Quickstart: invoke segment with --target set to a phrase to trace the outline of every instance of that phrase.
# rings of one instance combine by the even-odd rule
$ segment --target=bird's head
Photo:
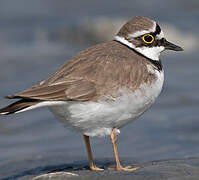
[[[154,21],[148,18],[140,16],[136,16],[130,20],[125,24],[122,27],[115,37],[115,40],[125,45],[148,58],[152,59],[153,60],[159,61],[159,57],[161,52],[165,50],[183,51],[184,50],[180,47],[166,40],[166,39],[163,32],[158,24]]]

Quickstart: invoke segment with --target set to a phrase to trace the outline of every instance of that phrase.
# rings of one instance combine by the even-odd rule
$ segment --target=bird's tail
[[[1,109],[0,110],[0,114],[5,115],[7,115],[20,112],[30,109],[34,109],[30,107],[32,107],[40,102],[41,102],[41,101],[33,99],[22,99],[9,105]]]

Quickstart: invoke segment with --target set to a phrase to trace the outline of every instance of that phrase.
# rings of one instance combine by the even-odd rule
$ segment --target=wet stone
[[[27,179],[38,180],[94,180],[92,179],[98,180],[102,180],[100,179],[107,180],[144,180],[199,180],[199,158],[185,158],[187,159],[168,160],[152,161],[143,163],[133,164],[141,168],[133,172],[129,172],[109,170],[108,169],[111,165],[111,167],[114,165],[107,164],[104,171],[96,171],[98,172],[90,171],[87,167],[79,169],[64,170],[64,169],[49,173],[31,176],[25,176],[18,179],[22,180]]]

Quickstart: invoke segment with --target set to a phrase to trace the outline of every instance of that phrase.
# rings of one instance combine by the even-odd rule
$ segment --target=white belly
[[[59,120],[65,124],[65,125],[70,126],[86,135],[91,136],[99,136],[110,135],[112,129],[115,128],[119,129],[121,127],[127,124],[135,119],[147,110],[154,102],[156,98],[157,98],[161,91],[164,79],[164,75],[162,71],[161,73],[155,70],[157,78],[151,85],[147,84],[143,84],[139,89],[133,92],[129,91],[125,89],[121,89],[120,92],[121,96],[113,100],[107,101],[102,99],[96,102],[64,102],[56,106],[50,106],[49,108],[57,118]]]

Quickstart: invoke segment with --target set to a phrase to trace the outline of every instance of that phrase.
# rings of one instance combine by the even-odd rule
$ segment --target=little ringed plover
[[[129,20],[119,31],[113,40],[105,43],[98,44],[80,52],[68,60],[60,69],[47,79],[21,92],[5,97],[9,99],[17,99],[19,100],[0,110],[0,114],[6,115],[25,111],[41,107],[48,107],[51,112],[55,115],[57,119],[66,125],[82,133],[85,141],[91,170],[103,170],[95,166],[93,159],[89,139],[89,137],[96,136],[103,136],[110,135],[111,140],[113,147],[116,163],[116,170],[121,170],[132,171],[138,168],[122,167],[119,160],[116,144],[117,135],[120,131],[119,129],[134,120],[146,111],[154,102],[160,93],[163,85],[164,77],[164,73],[161,62],[159,58],[161,52],[167,50],[182,51],[182,48],[171,43],[166,40],[160,26],[154,21],[148,18],[138,16]]]

